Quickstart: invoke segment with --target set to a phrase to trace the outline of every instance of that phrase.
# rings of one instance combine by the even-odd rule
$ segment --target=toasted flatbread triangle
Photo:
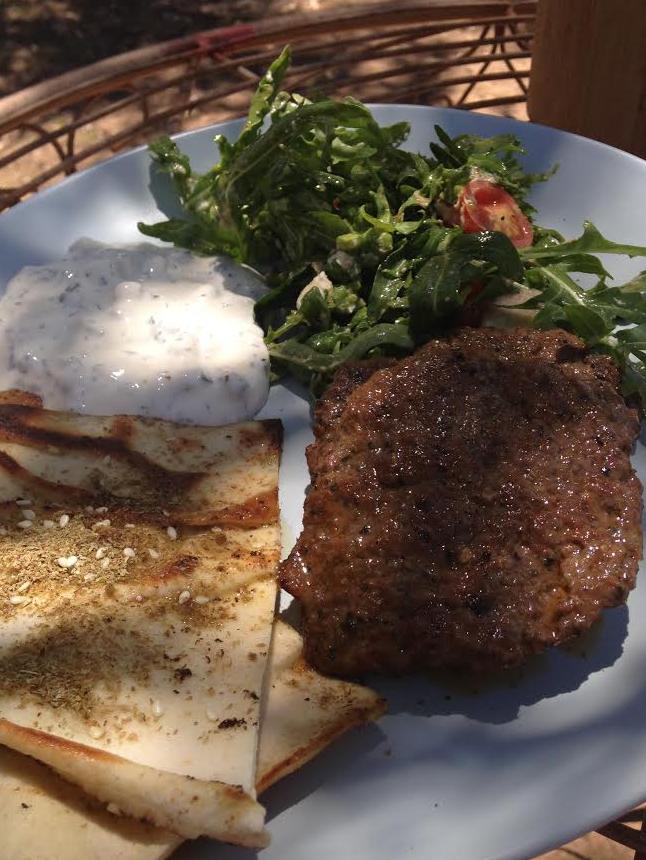
[[[103,860],[162,860],[170,855],[181,842],[179,837],[125,817],[118,817],[90,804],[86,796],[35,761],[0,746],[0,825],[11,860]],[[258,775],[258,791],[263,790],[284,775],[294,770],[351,727],[381,715],[386,705],[375,693],[361,686],[323,677],[303,663],[301,637],[291,628],[279,621],[275,628],[267,689],[267,699],[260,740]]]
[[[5,747],[0,747],[0,827],[3,835],[1,855],[8,860],[162,860],[170,855],[183,840],[179,837],[136,820],[111,814],[88,798],[81,790],[65,781],[41,763]]]
[[[91,505],[100,496],[109,507],[142,507],[150,519],[156,511],[160,522],[189,525],[257,525],[276,521],[277,505],[275,465],[282,434],[280,421],[253,421],[216,428],[197,427],[135,416],[89,416],[41,409],[32,395],[21,392],[0,392],[0,501],[10,501],[27,492],[55,504]]]
[[[2,742],[43,760],[96,798],[190,838],[201,834],[256,847],[266,843],[262,807],[254,800],[260,704],[277,594],[275,572],[280,546],[277,505],[280,423],[253,422],[217,428],[197,428],[129,417],[110,419],[64,415],[0,398],[0,501],[0,553],[0,710]]]
[[[0,743],[21,753],[31,756],[54,769],[61,776],[78,785],[93,797],[126,812],[131,817],[144,820],[189,838],[195,838],[204,834],[249,847],[262,847],[269,842],[264,831],[264,808],[241,788],[214,781],[205,781],[139,765],[120,757],[11,723],[0,719]]]
[[[321,675],[306,663],[303,654],[303,639],[292,627],[279,620],[275,625],[268,680],[266,704],[261,727],[257,780],[258,792],[263,791],[316,756],[319,752],[349,729],[378,718],[386,711],[386,701],[372,690],[354,683]]]

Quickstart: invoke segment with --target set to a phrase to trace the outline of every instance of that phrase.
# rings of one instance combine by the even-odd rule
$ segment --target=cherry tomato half
[[[495,231],[504,233],[517,248],[529,247],[533,241],[533,231],[531,223],[521,211],[515,200],[500,186],[483,179],[473,179],[460,192],[456,206],[459,216],[460,225],[467,234],[486,231]]]

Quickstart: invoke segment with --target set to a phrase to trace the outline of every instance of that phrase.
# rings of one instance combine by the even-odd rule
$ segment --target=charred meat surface
[[[370,671],[399,673],[437,667],[485,671],[516,665],[548,646],[559,644],[592,625],[604,608],[621,604],[634,584],[642,549],[641,487],[628,458],[639,428],[637,412],[627,406],[619,391],[618,369],[608,357],[589,354],[580,340],[562,331],[482,329],[461,329],[452,339],[431,341],[413,355],[395,363],[362,363],[341,369],[317,407],[314,442],[306,452],[313,481],[306,499],[302,535],[281,570],[282,585],[301,602],[307,658],[318,670],[341,675]]]

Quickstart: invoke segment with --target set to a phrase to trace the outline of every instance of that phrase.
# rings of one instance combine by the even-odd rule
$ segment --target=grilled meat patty
[[[314,443],[306,451],[312,478],[305,505],[302,535],[281,569],[282,585],[301,602],[307,659],[321,671],[343,675],[366,671],[402,673],[432,667],[452,667],[481,672],[519,664],[529,656],[589,628],[604,608],[621,604],[634,584],[642,549],[640,485],[628,458],[638,431],[638,415],[620,396],[618,369],[608,357],[589,354],[580,340],[562,331],[481,329],[461,329],[452,339],[432,341],[411,356],[398,362],[365,362],[342,368],[317,406]]]

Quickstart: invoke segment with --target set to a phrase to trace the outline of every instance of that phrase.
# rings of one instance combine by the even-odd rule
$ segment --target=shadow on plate
[[[625,605],[606,612],[590,631],[568,644],[532,659],[521,668],[474,679],[439,672],[413,678],[391,679],[370,678],[365,680],[388,699],[390,714],[407,713],[422,716],[459,714],[480,722],[498,724],[509,722],[516,718],[520,708],[578,689],[590,676],[613,665],[622,653],[628,625],[628,609]]]
[[[329,746],[310,763],[306,764],[296,772],[284,778],[261,795],[260,800],[267,809],[267,823],[271,830],[271,820],[325,785],[330,783],[342,773],[350,780],[355,770],[353,764],[365,759],[386,738],[383,732],[375,723],[353,730]],[[250,860],[260,855],[257,851],[234,846],[218,844],[205,839],[186,843],[172,856],[174,860],[226,860]]]
[[[159,171],[151,160],[149,168],[149,183],[148,188],[160,212],[167,218],[184,218],[187,217],[179,202],[177,194],[170,176]],[[159,218],[155,220],[163,220]],[[141,240],[145,240],[144,236]]]

